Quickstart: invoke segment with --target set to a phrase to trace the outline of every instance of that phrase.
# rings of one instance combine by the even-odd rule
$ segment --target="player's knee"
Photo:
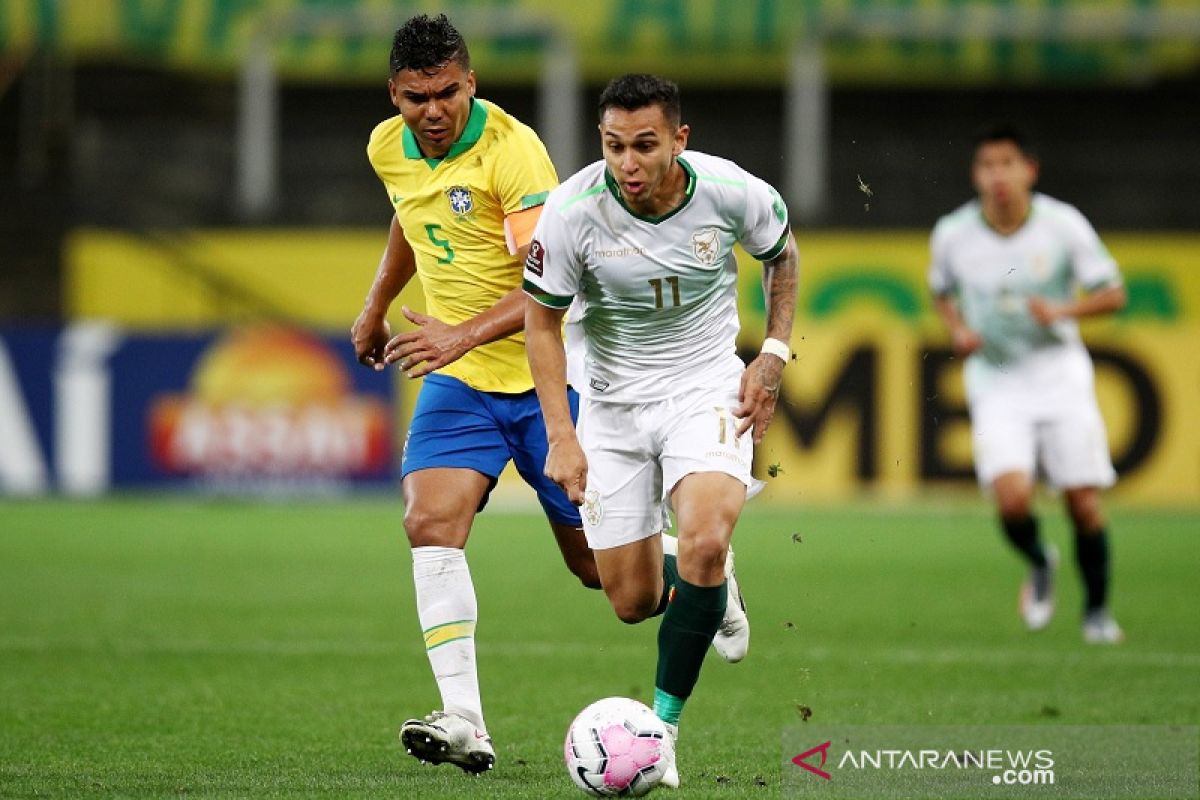
[[[462,547],[462,537],[448,521],[435,514],[428,513],[414,506],[406,507],[404,518],[404,529],[411,547],[433,546],[454,547]]]
[[[715,534],[709,535],[699,534],[691,537],[689,543],[680,542],[679,563],[680,575],[686,580],[703,585],[710,585],[713,580],[719,579],[723,575],[727,549],[724,538]]]
[[[1025,494],[1013,492],[1002,494],[997,496],[998,511],[1002,519],[1006,521],[1018,521],[1028,518],[1031,512],[1031,498]]]
[[[1103,529],[1105,524],[1098,497],[1092,496],[1086,496],[1081,498],[1073,498],[1070,504],[1069,511],[1076,530],[1086,535],[1095,533]]]

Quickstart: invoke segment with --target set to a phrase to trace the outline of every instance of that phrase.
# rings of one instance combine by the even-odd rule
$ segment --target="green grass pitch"
[[[588,702],[606,695],[652,696],[657,623],[625,627],[598,593],[581,589],[562,567],[545,522],[535,514],[484,512],[468,549],[481,611],[478,645],[485,707],[499,757],[494,773],[472,779],[451,766],[425,767],[404,755],[395,736],[400,722],[439,704],[420,642],[398,500],[261,504],[128,498],[95,502],[5,502],[0,505],[0,797],[241,797],[536,798],[577,796],[561,764],[562,739],[567,722]],[[1024,633],[1014,609],[1022,568],[1002,546],[989,508],[979,503],[747,510],[734,542],[754,629],[750,656],[738,666],[710,657],[683,719],[680,764],[685,798],[771,798],[780,794],[782,730],[804,724],[1197,724],[1200,720],[1200,579],[1200,512],[1111,508],[1115,564],[1115,610],[1129,637],[1123,646],[1099,649],[1082,645],[1078,627],[1079,586],[1069,557],[1060,586],[1060,614],[1044,633]],[[1068,555],[1072,551],[1060,509],[1043,503],[1044,528]]]

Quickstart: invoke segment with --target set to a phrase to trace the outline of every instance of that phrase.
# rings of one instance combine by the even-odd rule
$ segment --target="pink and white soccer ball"
[[[673,756],[673,744],[664,724],[649,707],[635,700],[621,697],[611,697],[594,702],[579,713],[568,729],[564,749],[566,766],[574,783],[587,794],[597,797],[643,796],[660,782]]]

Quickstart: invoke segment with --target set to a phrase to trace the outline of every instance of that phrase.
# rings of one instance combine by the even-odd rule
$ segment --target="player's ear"
[[[468,96],[473,98],[476,93],[476,77],[473,69],[468,72],[466,81]]]
[[[399,88],[394,78],[389,78],[387,83],[388,87],[389,96],[393,106],[399,109],[400,105]]]
[[[1035,158],[1028,156],[1026,160],[1030,186],[1036,184],[1040,174],[1040,162]]]
[[[687,124],[681,124],[677,129],[674,137],[673,148],[673,155],[677,156],[686,149],[690,128]]]

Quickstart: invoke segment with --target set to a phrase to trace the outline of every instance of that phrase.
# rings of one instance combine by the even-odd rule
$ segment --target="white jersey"
[[[657,219],[640,216],[623,204],[618,187],[601,160],[583,169],[550,193],[534,234],[524,272],[525,290],[540,304],[566,309],[577,296],[585,342],[586,391],[594,402],[647,402],[698,389],[725,387],[738,380],[745,366],[735,351],[739,325],[736,296],[737,263],[732,249],[737,242],[761,261],[776,257],[787,246],[787,211],[777,191],[728,160],[687,150],[677,158],[687,175],[686,195],[680,206]]]
[[[1089,291],[1122,283],[1118,268],[1088,221],[1075,207],[1037,192],[1032,197],[1029,216],[1020,229],[1008,236],[997,233],[984,219],[979,201],[972,201],[940,219],[932,233],[929,284],[934,294],[955,294],[964,323],[983,338],[983,346],[968,359],[965,372],[968,389],[983,390],[988,384],[1006,382],[1002,376],[1024,371],[1024,378],[1052,384],[1063,361],[1087,357],[1074,319],[1061,319],[1046,327],[1033,319],[1027,303],[1035,295],[1059,302],[1071,300],[1081,288]]]

